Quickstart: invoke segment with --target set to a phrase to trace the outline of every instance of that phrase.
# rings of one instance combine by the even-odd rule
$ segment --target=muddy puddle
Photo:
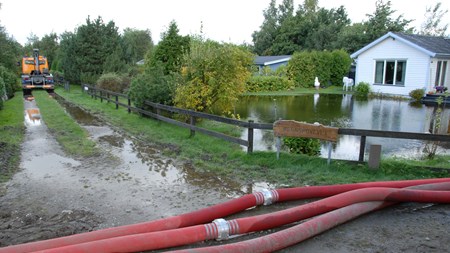
[[[243,185],[231,179],[217,177],[212,173],[199,172],[189,164],[183,163],[163,156],[159,150],[113,129],[98,118],[72,105],[59,101],[69,115],[73,117],[81,126],[87,130],[90,136],[97,144],[101,151],[97,157],[82,159],[68,157],[50,133],[45,123],[45,117],[39,114],[39,101],[24,101],[25,107],[26,136],[22,148],[21,169],[6,185],[7,191],[0,198],[0,247],[15,244],[97,229],[142,222],[193,211],[231,199],[264,188],[271,188],[269,184],[263,183]]]
[[[57,101],[65,108],[66,112],[88,131],[90,135],[96,142],[100,144],[103,150],[107,150],[117,158],[118,158],[121,164],[119,167],[127,171],[126,175],[130,178],[140,178],[144,186],[159,185],[174,185],[187,184],[193,186],[200,186],[209,190],[219,190],[228,197],[237,197],[247,193],[273,187],[272,185],[264,182],[260,182],[248,185],[242,185],[229,179],[219,178],[212,173],[198,172],[189,164],[177,164],[171,159],[164,157],[158,149],[141,142],[114,130],[98,118],[76,106],[68,103],[61,99]]]
[[[123,213],[126,217],[115,217],[114,225],[140,221],[175,215],[188,211],[192,211],[266,188],[274,187],[264,182],[243,185],[231,179],[221,178],[212,173],[200,172],[187,163],[181,163],[177,161],[163,156],[159,150],[142,142],[115,130],[91,114],[75,106],[69,104],[59,99],[59,103],[65,108],[66,112],[78,122],[81,126],[87,130],[91,138],[98,144],[105,154],[101,157],[74,167],[77,173],[86,173],[85,177],[79,180],[83,184],[79,187],[96,197],[97,206],[101,206],[111,210],[116,209],[113,213]]]

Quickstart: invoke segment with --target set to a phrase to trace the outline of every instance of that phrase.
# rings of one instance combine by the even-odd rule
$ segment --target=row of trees
[[[21,51],[21,45],[12,38],[7,32],[5,27],[0,24],[0,111],[3,107],[3,101],[13,96],[15,91],[19,89],[17,78],[17,73],[18,73],[16,64],[18,55],[20,55]],[[1,8],[1,2],[0,4],[0,10]]]
[[[441,25],[442,17],[448,12],[441,10],[441,3],[437,3],[434,7],[429,7],[424,11],[426,18],[418,32],[409,26],[412,20],[403,19],[403,15],[395,16],[396,10],[392,10],[391,1],[376,0],[376,11],[372,14],[366,14],[368,19],[359,23],[352,23],[348,17],[347,10],[342,6],[336,9],[327,9],[318,7],[318,0],[306,0],[299,6],[294,14],[294,0],[283,0],[280,5],[276,6],[276,0],[271,0],[267,9],[263,12],[264,20],[259,30],[252,34],[255,53],[259,55],[289,55],[302,50],[326,50],[343,49],[350,53],[354,52],[381,36],[390,31],[394,32],[417,33],[426,35],[441,36],[446,35],[448,24]]]

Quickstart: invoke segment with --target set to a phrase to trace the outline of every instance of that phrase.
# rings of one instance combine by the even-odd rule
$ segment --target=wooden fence
[[[187,128],[191,130],[191,136],[195,136],[195,132],[199,132],[247,147],[247,153],[253,152],[253,137],[254,129],[269,130],[273,130],[273,124],[265,123],[256,123],[251,120],[247,121],[232,119],[195,111],[183,109],[155,103],[149,101],[145,101],[146,105],[154,108],[154,112],[131,106],[131,100],[127,95],[113,92],[88,85],[83,83],[82,88],[83,92],[86,92],[94,98],[100,98],[101,102],[104,100],[114,103],[117,109],[121,106],[127,108],[128,112],[137,112],[168,123]],[[347,135],[360,136],[360,144],[359,157],[358,161],[363,162],[364,158],[366,142],[367,137],[410,139],[430,141],[450,142],[450,135],[441,135],[420,133],[373,130],[338,128],[338,135]],[[196,126],[196,118],[202,118],[241,127],[248,129],[247,139],[245,140]],[[191,122],[187,123],[179,121],[162,115],[161,110],[172,113],[176,113],[189,116]],[[119,97],[128,102],[126,104],[120,101]]]
[[[131,111],[140,113],[162,121],[182,127],[187,128],[191,130],[191,136],[195,136],[195,132],[198,132],[218,138],[247,147],[247,153],[253,153],[253,141],[254,129],[272,130],[272,124],[256,123],[252,120],[246,121],[237,120],[195,111],[154,103],[149,101],[145,101],[145,105],[152,107],[156,113],[151,111],[131,106],[131,100],[127,95],[113,92],[95,87],[85,84],[82,85],[82,90],[90,95],[94,98],[100,98],[101,102],[104,100],[114,103],[117,110],[120,106],[127,107],[129,114]],[[246,140],[203,128],[196,125],[197,118],[201,118],[228,124],[241,127],[248,129],[248,135]],[[190,117],[189,123],[182,122],[162,115],[161,110],[172,113],[176,113]],[[127,104],[121,103],[119,99],[121,97],[127,101]]]

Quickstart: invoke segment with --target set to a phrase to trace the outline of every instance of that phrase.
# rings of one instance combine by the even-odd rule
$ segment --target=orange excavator
[[[23,92],[25,98],[32,97],[32,89],[45,89],[49,94],[53,94],[54,90],[54,80],[52,74],[49,73],[48,61],[46,57],[39,55],[39,49],[33,49],[33,57],[26,56],[22,58],[22,64],[21,62],[22,70],[22,74],[21,76]]]

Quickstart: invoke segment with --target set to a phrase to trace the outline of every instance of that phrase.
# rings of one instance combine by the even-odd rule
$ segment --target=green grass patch
[[[354,93],[351,91],[346,91],[342,89],[342,86],[329,86],[331,87],[315,89],[316,88],[306,88],[298,87],[292,90],[284,91],[261,92],[246,93],[243,95],[249,95],[268,96],[296,96],[308,94],[317,94],[315,93],[324,94],[341,94]]]
[[[80,106],[101,117],[108,122],[152,145],[159,145],[166,155],[191,163],[197,171],[213,172],[222,176],[247,182],[266,182],[288,186],[330,184],[385,180],[443,177],[449,175],[444,173],[418,169],[404,162],[383,162],[379,170],[369,170],[367,166],[352,162],[338,161],[333,161],[328,166],[326,159],[285,153],[281,153],[281,158],[277,161],[275,152],[255,152],[248,155],[241,146],[198,133],[194,137],[190,137],[190,130],[152,119],[133,113],[129,114],[125,108],[121,107],[117,111],[114,104],[105,102],[101,103],[99,99],[93,99],[86,94],[82,94],[79,88],[73,88],[71,92],[57,89],[57,93],[64,97],[69,101]],[[236,127],[203,120],[199,125],[235,136],[240,136],[240,131]]]
[[[4,108],[0,112],[0,183],[8,181],[18,169],[20,164],[20,146],[24,138],[25,133],[24,118],[24,102],[20,93],[18,93],[11,99],[4,102]]]
[[[450,155],[435,155],[437,156],[433,159],[428,159],[426,158],[413,160],[403,159],[395,158],[397,159],[391,158],[385,159],[387,163],[388,162],[397,163],[401,162],[402,163],[410,166],[426,168],[439,169],[446,169],[450,170]]]
[[[99,150],[96,147],[95,142],[89,139],[88,133],[69,116],[54,98],[50,97],[45,91],[35,90],[33,93],[38,107],[45,123],[58,142],[63,148],[65,152],[69,155],[87,157],[97,155]]]

